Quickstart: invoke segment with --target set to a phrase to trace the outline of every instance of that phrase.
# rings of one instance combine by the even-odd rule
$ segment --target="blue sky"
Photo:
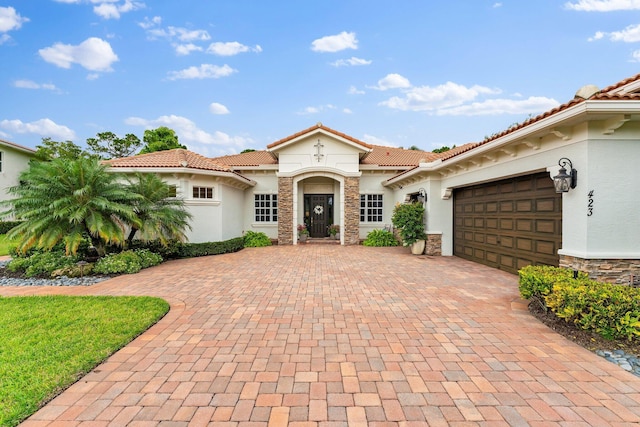
[[[319,122],[372,144],[410,147],[414,145],[426,150],[476,141],[570,100],[579,88],[590,83],[602,88],[640,72],[640,0],[542,0],[538,1],[432,0],[327,0],[322,2],[237,0],[0,0],[0,138],[34,148],[44,137],[81,143],[100,132],[110,131],[122,136],[130,132],[142,139],[144,130],[166,125],[176,131],[182,144],[208,157],[236,153],[246,148],[263,149],[266,145]]]

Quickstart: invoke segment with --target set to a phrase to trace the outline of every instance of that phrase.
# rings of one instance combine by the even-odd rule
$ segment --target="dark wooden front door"
[[[305,212],[308,212],[308,217],[305,219],[309,228],[310,236],[315,238],[326,237],[328,232],[327,229],[330,210],[329,198],[333,196],[325,195],[305,195]]]

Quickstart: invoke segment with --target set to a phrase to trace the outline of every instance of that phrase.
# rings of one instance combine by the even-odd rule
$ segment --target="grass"
[[[168,313],[169,304],[160,298],[142,297],[110,297],[30,296],[22,297],[0,298],[0,426],[15,426],[80,378],[113,353],[124,346]]]
[[[6,239],[6,235],[2,234],[0,234],[0,256],[8,255],[9,253],[9,247],[14,244],[14,242]]]

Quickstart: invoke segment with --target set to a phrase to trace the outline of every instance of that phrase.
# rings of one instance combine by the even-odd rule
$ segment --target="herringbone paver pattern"
[[[640,424],[640,379],[555,334],[529,315],[525,304],[519,300],[515,276],[452,257],[413,257],[403,248],[308,246],[247,249],[235,254],[171,262],[130,276],[122,276],[88,288],[0,288],[0,295],[68,293],[73,294],[148,295],[165,297],[173,308],[164,319],[33,415],[24,426],[429,426],[628,426]]]

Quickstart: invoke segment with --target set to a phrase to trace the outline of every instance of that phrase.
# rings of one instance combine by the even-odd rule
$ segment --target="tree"
[[[42,139],[42,143],[36,146],[36,157],[40,160],[51,160],[57,158],[76,159],[80,157],[89,157],[92,155],[73,142],[68,140],[63,142],[55,141],[48,137]]]
[[[143,140],[145,145],[139,153],[142,154],[179,148],[186,149],[186,146],[179,144],[177,135],[174,130],[166,127],[161,127],[151,130],[145,130]]]
[[[239,153],[242,154],[252,152],[253,152],[257,151],[254,149],[248,148],[243,150]]]
[[[128,157],[132,155],[137,151],[141,144],[140,140],[136,135],[130,134],[126,134],[124,138],[121,138],[112,132],[104,132],[100,133],[97,133],[97,138],[89,138],[86,140],[88,148],[97,155],[104,159]]]
[[[443,153],[450,150],[451,149],[456,147],[455,143],[453,146],[453,147],[444,146],[440,148],[436,149],[435,149],[431,152],[436,153]]]
[[[128,190],[141,196],[133,205],[134,211],[140,223],[131,226],[127,240],[130,245],[139,230],[142,241],[159,240],[161,244],[167,245],[170,240],[186,240],[185,229],[190,228],[189,221],[192,217],[185,209],[183,200],[172,197],[173,189],[155,174],[147,174],[137,173],[132,177],[128,179],[129,184]]]
[[[59,242],[64,242],[67,254],[75,254],[81,242],[88,237],[100,256],[104,256],[106,245],[123,245],[125,241],[124,232],[124,224],[140,225],[132,205],[140,200],[141,196],[128,190],[122,183],[123,178],[117,174],[106,172],[106,166],[100,164],[99,159],[82,156],[74,159],[59,156],[49,161],[35,161],[30,163],[29,168],[21,173],[19,185],[10,188],[9,192],[14,198],[3,203],[12,207],[16,217],[24,221],[8,233],[8,239],[18,239],[18,249],[23,252],[33,247],[50,250]]]

